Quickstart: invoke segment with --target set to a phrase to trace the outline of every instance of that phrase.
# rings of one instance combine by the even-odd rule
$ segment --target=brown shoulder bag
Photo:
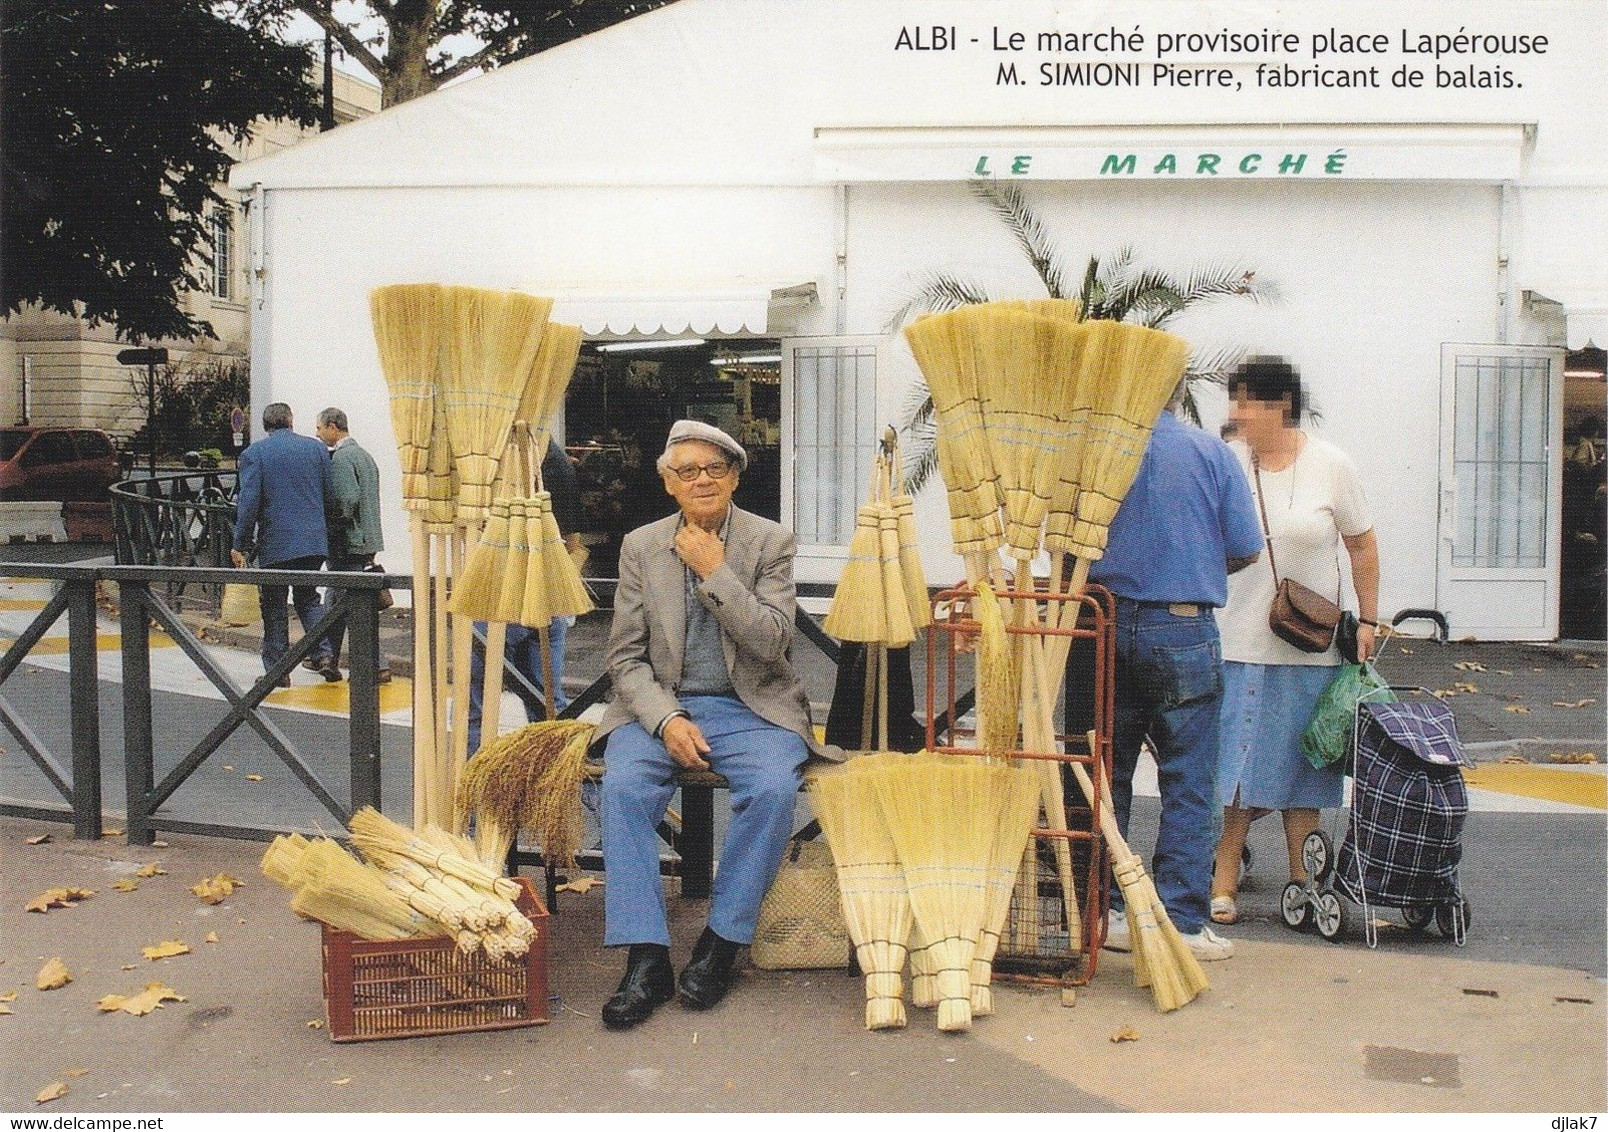
[[[1338,605],[1293,579],[1280,579],[1277,572],[1259,473],[1259,464],[1253,453],[1252,462],[1258,503],[1270,565],[1275,583],[1275,593],[1269,614],[1269,627],[1274,634],[1294,647],[1308,653],[1321,653],[1330,649],[1342,617],[1342,611]]]

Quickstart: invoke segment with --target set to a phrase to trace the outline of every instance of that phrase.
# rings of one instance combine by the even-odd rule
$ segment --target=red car
[[[17,426],[0,429],[0,501],[108,501],[108,488],[122,478],[114,442],[106,432],[95,429]]]

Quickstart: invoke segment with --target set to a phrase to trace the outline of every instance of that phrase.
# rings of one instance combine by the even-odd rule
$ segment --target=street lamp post
[[[150,477],[154,480],[156,473],[156,424],[157,412],[155,386],[155,369],[157,365],[166,364],[168,360],[168,351],[164,348],[139,348],[122,350],[117,355],[118,363],[126,365],[145,365],[147,369],[147,423],[149,454],[148,467]]]

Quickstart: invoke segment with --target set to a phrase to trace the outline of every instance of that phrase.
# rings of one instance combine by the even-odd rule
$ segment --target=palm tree
[[[1135,267],[1133,247],[1124,247],[1106,261],[1091,255],[1074,291],[1062,266],[1061,250],[1047,232],[1038,212],[1025,200],[1017,184],[980,180],[971,182],[972,191],[1004,223],[1052,298],[1078,298],[1084,318],[1127,321],[1160,330],[1191,305],[1237,297],[1260,303],[1278,301],[1277,285],[1256,279],[1256,272],[1234,265],[1213,264],[1193,269],[1181,280],[1159,269]],[[936,469],[936,420],[932,396],[923,379],[918,379],[907,397],[904,430],[911,436],[905,488],[914,494]],[[942,272],[933,272],[889,321],[888,330],[893,332],[918,315],[989,301],[987,293],[975,282]],[[1221,385],[1248,351],[1233,346],[1192,354],[1185,374],[1184,413],[1199,424],[1195,389],[1202,383]]]

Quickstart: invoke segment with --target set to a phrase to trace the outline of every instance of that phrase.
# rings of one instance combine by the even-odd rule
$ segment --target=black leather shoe
[[[679,998],[684,1005],[699,1010],[709,1009],[721,1001],[729,988],[734,961],[742,945],[725,939],[706,927],[696,944],[692,956],[680,975]]]
[[[344,679],[336,661],[331,657],[326,657],[321,660],[317,670],[326,682],[337,682]]]
[[[675,976],[665,946],[651,944],[632,945],[627,970],[615,993],[602,1008],[602,1019],[609,1029],[623,1029],[632,1027],[646,1020],[656,1008],[674,996]]]

